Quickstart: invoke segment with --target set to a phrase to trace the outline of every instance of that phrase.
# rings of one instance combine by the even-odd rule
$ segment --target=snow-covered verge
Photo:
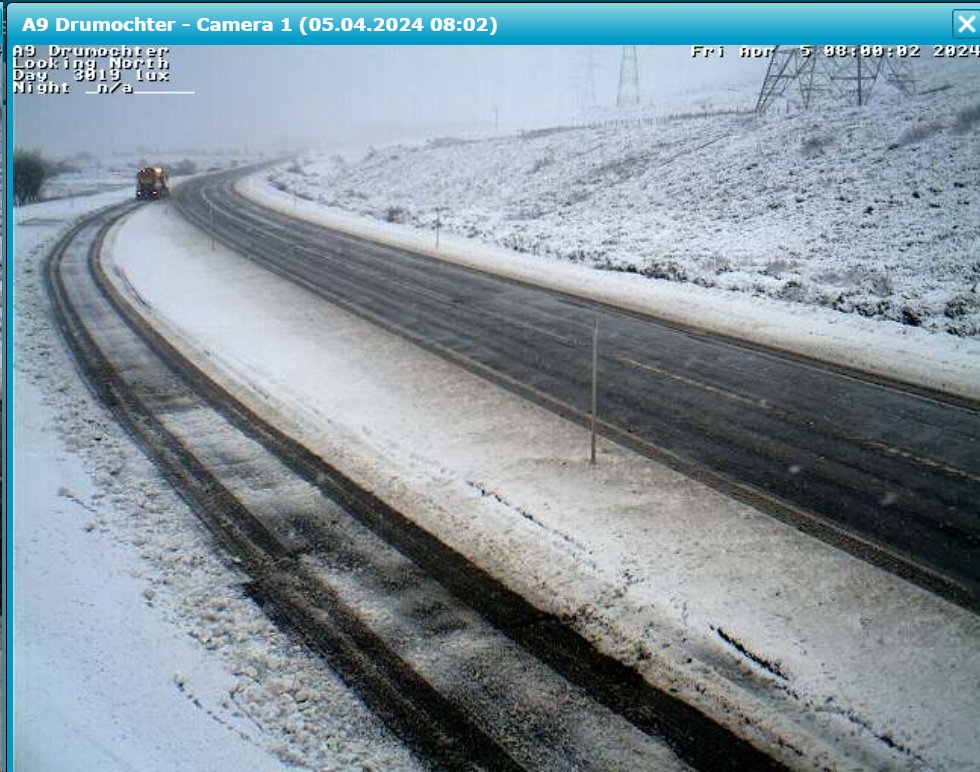
[[[937,333],[885,320],[870,319],[824,308],[650,278],[630,273],[597,271],[587,266],[556,260],[545,260],[472,239],[441,233],[437,250],[432,232],[377,220],[320,204],[279,189],[265,174],[242,179],[236,189],[256,202],[295,217],[460,264],[687,325],[882,376],[980,400],[980,340]]]
[[[147,208],[114,232],[109,242],[116,280],[184,351],[252,406],[540,607],[560,615],[604,650],[638,669],[646,678],[768,743],[783,743],[788,763],[801,768],[964,769],[980,757],[974,718],[980,714],[980,619],[619,446],[603,443],[597,468],[588,466],[588,434],[581,429],[328,304],[207,240],[199,231]]]
[[[82,384],[56,329],[41,289],[40,262],[58,234],[83,212],[131,198],[127,190],[82,199],[47,202],[15,209],[14,392],[6,407],[14,409],[13,540],[13,770],[142,770],[419,769],[418,763],[343,684],[300,643],[281,633],[243,593],[241,576],[225,563],[206,530]]]

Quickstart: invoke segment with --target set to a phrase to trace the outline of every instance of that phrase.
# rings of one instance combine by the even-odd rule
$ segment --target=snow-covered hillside
[[[438,217],[447,231],[549,258],[580,262],[600,269],[635,272],[651,277],[823,306],[964,336],[980,336],[980,87],[980,61],[941,63],[926,63],[918,97],[906,98],[880,83],[869,107],[822,106],[805,113],[765,115],[720,113],[625,121],[620,125],[557,128],[478,140],[437,139],[422,146],[374,150],[355,163],[336,157],[309,157],[273,173],[272,184],[306,198],[385,221],[432,229]]]

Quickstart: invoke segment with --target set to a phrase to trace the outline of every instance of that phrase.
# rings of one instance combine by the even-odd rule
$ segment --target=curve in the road
[[[671,695],[650,686],[636,672],[605,656],[555,618],[539,611],[241,404],[187,360],[116,290],[100,265],[99,251],[107,229],[126,209],[99,214],[78,224],[54,247],[45,274],[60,327],[93,388],[250,576],[252,594],[295,628],[421,756],[438,769],[622,768],[778,769],[782,766],[732,731]]]
[[[974,610],[980,609],[980,409],[966,401],[860,378],[816,363],[665,324],[658,320],[505,279],[291,218],[257,205],[234,191],[239,172],[191,181],[178,192],[179,207],[189,219],[254,260],[330,300],[579,421],[588,421],[591,324],[596,315],[601,328],[599,416],[604,434],[663,461]]]

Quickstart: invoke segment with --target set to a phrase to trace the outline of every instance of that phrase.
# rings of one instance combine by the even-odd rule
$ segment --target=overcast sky
[[[80,83],[69,96],[21,95],[14,97],[15,143],[59,158],[85,150],[102,155],[114,152],[262,147],[271,143],[321,147],[370,142],[381,144],[442,134],[491,131],[496,118],[502,131],[547,126],[575,120],[587,100],[590,70],[599,104],[615,105],[621,47],[594,47],[590,69],[588,49],[583,47],[413,46],[385,47],[188,46],[171,49],[171,84],[145,84],[146,88],[196,91],[186,96],[85,95]],[[724,60],[693,60],[686,47],[638,47],[639,82],[642,101],[666,107],[681,94],[688,104],[709,103],[734,89],[758,88],[766,68],[763,61],[739,61],[732,46]]]

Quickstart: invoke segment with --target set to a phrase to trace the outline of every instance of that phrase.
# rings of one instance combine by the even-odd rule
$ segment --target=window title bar
[[[980,8],[944,3],[427,3],[232,3],[14,3],[7,6],[8,44],[69,44],[102,45],[121,42],[133,44],[238,44],[383,45],[664,44],[936,44],[980,40]]]

